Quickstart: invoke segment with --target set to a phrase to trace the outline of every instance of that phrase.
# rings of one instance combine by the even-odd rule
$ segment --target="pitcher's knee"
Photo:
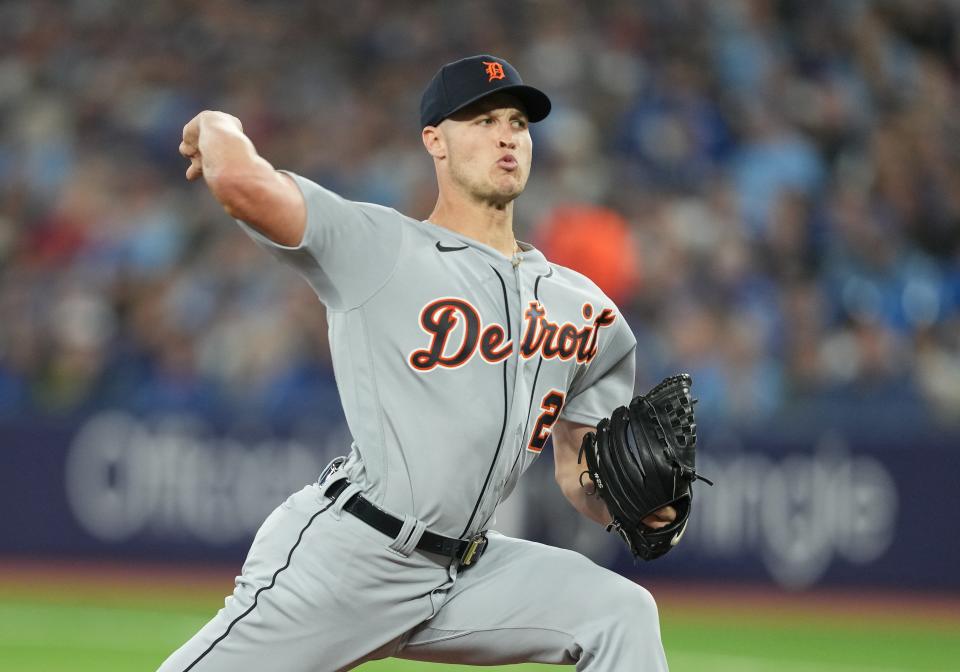
[[[619,576],[617,581],[606,582],[595,590],[589,603],[597,607],[598,613],[592,615],[596,620],[605,621],[606,630],[624,629],[627,633],[639,629],[647,630],[652,626],[656,625],[659,632],[659,620],[658,609],[654,598],[648,590]]]
[[[616,603],[618,607],[617,611],[625,627],[632,629],[648,629],[655,624],[659,631],[659,618],[658,609],[654,598],[649,591],[637,585],[631,585],[628,589],[622,591]]]
[[[604,588],[597,591],[591,603],[598,606],[591,620],[582,622],[576,633],[576,639],[582,650],[594,656],[593,663],[598,670],[666,670],[665,665],[657,605],[649,591],[624,579],[604,584]]]

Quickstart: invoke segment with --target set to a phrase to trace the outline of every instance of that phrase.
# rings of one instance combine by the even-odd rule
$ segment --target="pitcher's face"
[[[521,194],[529,176],[532,159],[532,143],[526,114],[517,100],[508,94],[493,94],[467,107],[441,122],[439,127],[446,139],[448,170],[453,183],[475,199],[505,205]]]

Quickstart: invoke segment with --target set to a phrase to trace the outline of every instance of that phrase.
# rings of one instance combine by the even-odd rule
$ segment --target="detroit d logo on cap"
[[[490,62],[484,61],[482,62],[485,67],[485,71],[488,76],[488,82],[491,82],[497,79],[505,79],[505,75],[503,65],[498,62]]]

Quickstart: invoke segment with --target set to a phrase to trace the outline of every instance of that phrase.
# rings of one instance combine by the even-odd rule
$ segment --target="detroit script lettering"
[[[439,367],[453,369],[464,365],[478,353],[487,363],[498,363],[514,353],[514,340],[508,340],[503,326],[496,323],[484,325],[476,308],[468,300],[457,298],[441,298],[428,303],[420,312],[419,324],[431,339],[426,348],[411,352],[408,361],[415,370],[423,372]],[[585,322],[579,326],[571,322],[560,324],[549,320],[546,308],[537,300],[530,302],[524,314],[524,327],[520,342],[519,355],[525,359],[539,355],[545,359],[575,360],[580,364],[590,362],[597,354],[599,330],[614,323],[616,315],[612,309],[605,308],[595,315],[591,304],[584,302],[581,312]],[[462,322],[462,330],[455,329]]]

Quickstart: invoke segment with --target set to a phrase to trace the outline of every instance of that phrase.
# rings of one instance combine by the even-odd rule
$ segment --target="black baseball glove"
[[[607,529],[617,531],[635,555],[649,561],[663,555],[679,542],[688,522],[692,501],[692,483],[698,479],[713,484],[695,472],[696,429],[693,406],[696,402],[690,394],[691,377],[686,373],[664,379],[646,394],[637,396],[628,407],[620,407],[583,438],[578,461],[587,465],[581,476],[581,485],[590,488],[584,477],[590,475],[596,494],[605,502],[614,519]],[[677,510],[676,520],[664,527],[655,530],[643,524],[642,520],[668,504]]]

